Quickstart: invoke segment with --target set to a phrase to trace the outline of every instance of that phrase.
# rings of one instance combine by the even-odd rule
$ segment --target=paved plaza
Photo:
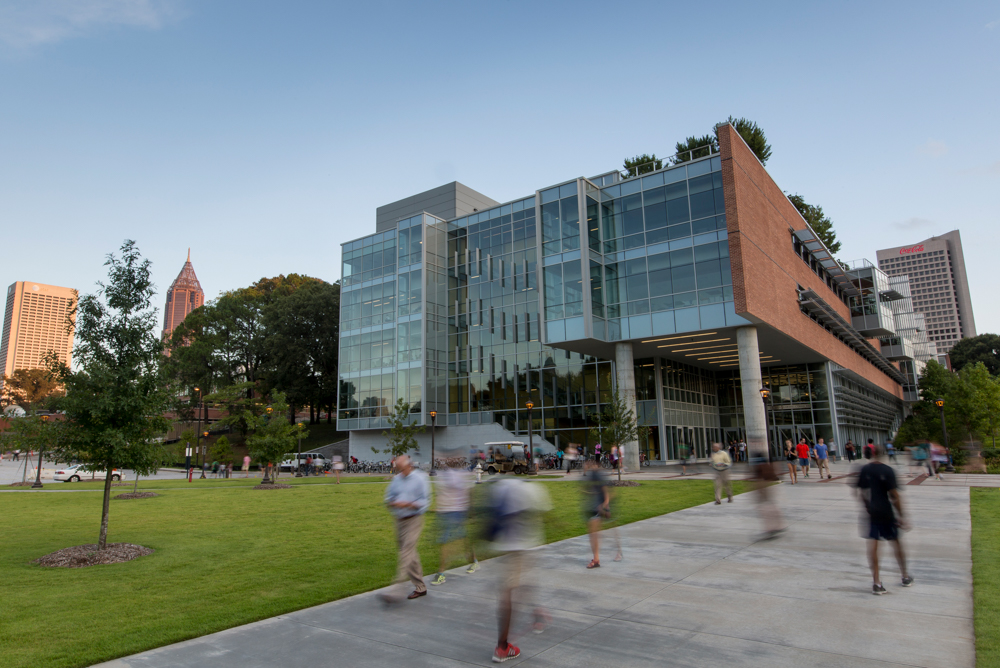
[[[522,648],[522,656],[509,664],[536,666],[763,666],[767,668],[825,666],[915,666],[961,668],[975,665],[970,544],[969,492],[967,486],[924,483],[903,488],[905,503],[915,528],[904,537],[915,585],[904,590],[887,546],[883,546],[883,580],[889,594],[873,597],[863,541],[859,536],[859,506],[844,478],[821,484],[812,478],[805,484],[772,487],[788,523],[788,531],[776,540],[762,541],[756,503],[751,495],[737,496],[735,504],[704,505],[628,525],[621,530],[626,559],[616,564],[606,549],[600,570],[585,570],[589,555],[586,536],[554,543],[539,550],[538,594],[552,614],[552,623],[541,636],[528,632],[526,615],[515,618],[512,642]],[[427,597],[385,609],[372,592],[101,664],[107,668],[303,666],[442,666],[489,665],[496,638],[496,563],[484,562],[482,569],[471,577],[459,569],[449,572],[446,585],[431,588]]]

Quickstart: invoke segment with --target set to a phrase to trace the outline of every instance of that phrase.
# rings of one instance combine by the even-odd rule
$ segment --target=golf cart
[[[530,459],[526,457],[527,445],[519,441],[505,441],[503,442],[492,442],[484,444],[487,449],[487,458],[484,468],[487,473],[491,475],[499,473],[532,474],[536,473]]]

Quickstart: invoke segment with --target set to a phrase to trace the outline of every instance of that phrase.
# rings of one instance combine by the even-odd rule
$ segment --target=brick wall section
[[[733,127],[727,124],[718,130],[736,313],[753,321],[769,325],[838,364],[851,370],[898,397],[902,398],[902,390],[895,382],[803,313],[798,306],[797,285],[812,289],[847,320],[851,320],[849,309],[833,291],[794,252],[791,231],[806,228],[805,222],[740,137]]]

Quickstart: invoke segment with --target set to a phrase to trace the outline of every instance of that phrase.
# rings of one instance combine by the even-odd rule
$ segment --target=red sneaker
[[[496,647],[492,659],[494,663],[504,662],[519,657],[520,653],[520,648],[508,643],[506,648]]]

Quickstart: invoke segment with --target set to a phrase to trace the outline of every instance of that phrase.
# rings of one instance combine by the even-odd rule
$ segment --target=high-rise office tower
[[[2,373],[10,375],[17,369],[45,368],[44,360],[47,353],[54,352],[67,366],[71,361],[73,337],[70,315],[77,301],[77,293],[74,289],[36,283],[19,281],[9,286],[7,296],[2,335],[0,342],[0,359],[3,363]]]
[[[921,242],[877,251],[877,259],[880,268],[890,276],[907,275],[909,279],[914,309],[925,316],[928,337],[936,344],[938,353],[944,356],[959,339],[977,336],[960,234],[958,229],[943,235],[935,236]]]
[[[190,248],[187,259],[181,271],[171,285],[167,293],[164,314],[163,339],[168,338],[175,327],[179,325],[190,312],[204,304],[204,294],[194,270],[190,258]]]

